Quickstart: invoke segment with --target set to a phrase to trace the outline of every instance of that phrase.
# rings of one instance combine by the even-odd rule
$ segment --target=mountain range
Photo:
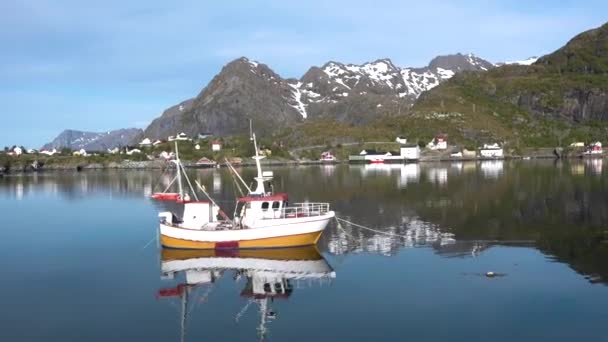
[[[121,129],[105,132],[88,132],[68,129],[59,134],[54,140],[41,147],[41,150],[47,150],[67,148],[74,150],[84,149],[88,151],[105,151],[117,147],[126,146],[143,133],[142,129],[132,128]]]
[[[349,137],[353,140],[394,139],[395,134],[406,134],[412,140],[427,141],[439,132],[446,133],[454,140],[471,145],[493,141],[528,146],[555,146],[565,141],[588,141],[608,138],[605,122],[608,118],[608,24],[582,33],[551,54],[517,61],[494,64],[471,54],[457,54],[435,57],[425,68],[398,67],[389,59],[382,59],[357,65],[330,61],[319,67],[313,66],[298,79],[281,77],[267,65],[242,57],[227,64],[221,70],[197,96],[183,101],[167,109],[146,128],[131,140],[132,145],[142,138],[163,139],[182,131],[193,137],[200,133],[210,133],[217,136],[247,134],[251,120],[257,133],[267,136],[279,136],[291,144],[324,143],[334,138]],[[52,143],[44,146],[82,147],[91,144],[114,146],[125,141],[112,142],[96,133],[91,133],[66,131]]]
[[[494,68],[493,64],[470,53],[435,57],[425,68],[401,68],[394,65],[390,59],[382,59],[360,65],[342,63],[331,61],[320,67],[312,67],[299,79],[284,79],[266,65],[243,57],[228,63],[196,97],[182,102],[166,110],[146,128],[144,136],[154,139],[162,139],[182,131],[192,136],[203,132],[221,136],[244,133],[249,130],[249,119],[253,120],[256,130],[266,135],[311,119],[330,119],[354,125],[363,125],[388,112],[405,113],[421,93],[436,86],[462,71],[485,71]]]

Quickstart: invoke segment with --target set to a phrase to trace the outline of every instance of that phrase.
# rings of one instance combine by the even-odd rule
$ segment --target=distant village
[[[289,159],[309,162],[330,163],[346,162],[355,163],[396,163],[413,162],[429,160],[463,160],[486,159],[499,159],[521,157],[526,159],[530,156],[516,156],[505,153],[504,146],[498,142],[488,142],[474,150],[448,144],[449,138],[447,134],[437,134],[432,140],[425,144],[421,142],[411,144],[405,136],[397,136],[393,142],[377,143],[385,147],[389,145],[395,147],[385,151],[369,148],[365,148],[356,153],[351,152],[359,145],[369,145],[374,143],[354,143],[346,160],[344,153],[340,159],[336,152],[336,148],[329,148],[319,153],[318,157],[300,158],[292,155]],[[172,143],[180,141],[180,146],[188,146],[190,150],[199,151],[194,162],[187,166],[213,167],[218,165],[218,161],[200,155],[217,156],[223,149],[223,143],[221,139],[215,138],[210,134],[199,134],[195,140],[183,132],[169,137],[165,140],[153,140],[149,138],[144,138],[134,146],[117,147],[109,148],[105,151],[88,151],[84,149],[75,150],[65,149],[43,149],[39,151],[35,149],[27,149],[21,146],[6,147],[3,152],[5,156],[17,158],[24,155],[44,156],[48,157],[57,156],[68,157],[121,156],[125,159],[132,158],[138,160],[150,161],[159,160],[169,161],[176,158],[176,153]],[[586,157],[584,156],[601,157],[603,153],[601,142],[594,142],[587,144],[580,142],[569,144],[568,149],[578,152],[567,156]],[[272,150],[262,146],[257,153],[271,158]],[[232,156],[231,161],[236,164],[240,164],[243,156],[236,157]],[[553,153],[555,157],[561,157],[561,150],[555,149]],[[189,142],[193,146],[183,145]],[[542,157],[551,157],[549,153]],[[39,165],[37,161],[34,168]]]

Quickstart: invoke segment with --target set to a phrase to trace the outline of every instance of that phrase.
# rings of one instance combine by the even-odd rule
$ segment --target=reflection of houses
[[[382,233],[377,233],[364,230],[342,222],[340,229],[332,230],[327,230],[328,239],[327,243],[328,249],[332,254],[339,255],[349,253],[356,253],[367,252],[376,253],[388,256],[393,255],[401,248],[406,247],[432,246],[434,247],[443,246],[455,243],[452,234],[441,232],[437,226],[431,224],[420,220],[416,218],[404,218],[404,222],[400,225],[386,227],[382,229]]]
[[[484,178],[498,178],[503,172],[503,160],[485,160],[480,162],[480,166],[481,172]]]
[[[439,166],[430,166],[427,170],[426,175],[428,180],[433,183],[439,185],[443,185],[447,184],[448,178],[448,167],[443,165]]]
[[[257,307],[258,315],[257,335],[262,341],[269,332],[269,324],[278,316],[272,307],[274,299],[288,300],[293,292],[298,288],[315,283],[324,284],[335,278],[335,272],[314,246],[296,248],[257,250],[239,250],[228,253],[211,250],[162,250],[161,258],[161,278],[167,280],[179,280],[175,287],[164,288],[158,291],[158,297],[167,298],[179,298],[181,306],[180,333],[183,341],[188,323],[188,314],[207,296],[214,286],[220,286],[218,279],[228,272],[233,274],[231,278],[237,282],[245,278],[245,284],[240,293],[240,297],[248,299],[242,309],[234,312],[236,324],[246,314],[251,306]]]
[[[419,183],[420,173],[420,165],[416,163],[409,163],[404,165],[401,165],[400,172],[401,170],[400,177],[398,180],[397,185],[399,189],[405,188],[408,184],[415,183]]]
[[[603,159],[599,158],[590,158],[584,160],[585,166],[591,173],[597,175],[601,175],[602,171],[603,161]]]
[[[221,174],[218,172],[214,172],[213,175],[213,192],[216,193],[220,193],[222,188],[222,183]]]

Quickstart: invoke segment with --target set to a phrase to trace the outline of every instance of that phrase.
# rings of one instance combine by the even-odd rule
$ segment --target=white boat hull
[[[194,229],[164,222],[160,223],[160,234],[162,246],[173,248],[214,249],[255,248],[278,248],[311,245],[316,244],[327,224],[336,215],[332,210],[322,215],[303,217],[272,219],[261,219],[255,222],[252,228],[240,229],[209,230],[205,229]]]

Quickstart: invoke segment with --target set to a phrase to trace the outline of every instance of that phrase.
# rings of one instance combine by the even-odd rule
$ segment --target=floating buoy
[[[497,275],[494,272],[490,271],[489,271],[485,273],[486,277],[492,278],[490,277],[494,277]]]

